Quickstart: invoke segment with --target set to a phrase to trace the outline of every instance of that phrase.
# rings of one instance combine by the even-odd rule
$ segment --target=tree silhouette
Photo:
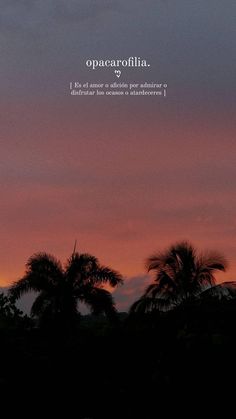
[[[24,276],[13,284],[9,291],[11,297],[17,300],[24,294],[30,291],[36,291],[38,294],[31,308],[31,315],[40,318],[41,324],[54,324],[67,326],[72,326],[80,314],[78,310],[78,302],[86,303],[94,314],[104,313],[108,316],[114,316],[116,312],[115,305],[111,293],[102,287],[105,284],[114,287],[123,282],[121,275],[117,272],[107,267],[101,266],[97,258],[89,254],[80,254],[74,252],[68,260],[65,267],[52,255],[45,253],[34,254],[28,261],[26,265],[26,272]]]
[[[7,296],[2,291],[0,294],[0,328],[3,327],[26,327],[31,326],[31,322],[29,317],[23,313],[20,309],[17,308],[12,298]]]
[[[155,282],[148,286],[142,297],[132,305],[130,311],[144,313],[156,311],[168,311],[189,300],[198,298],[201,296],[205,298],[222,298],[220,297],[231,298],[236,292],[235,283],[226,283],[215,286],[215,279],[214,275],[216,271],[225,271],[227,266],[227,261],[222,255],[216,252],[210,252],[198,255],[196,250],[189,242],[180,242],[172,246],[163,253],[157,253],[148,258],[146,263],[147,271],[155,271]]]

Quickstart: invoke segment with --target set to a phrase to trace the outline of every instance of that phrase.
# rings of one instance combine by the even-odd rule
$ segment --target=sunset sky
[[[25,262],[35,252],[44,251],[54,254],[63,261],[70,255],[76,238],[79,251],[95,254],[101,262],[118,270],[126,277],[126,284],[116,293],[119,309],[126,309],[142,291],[148,281],[145,277],[144,260],[153,251],[164,248],[177,240],[188,239],[201,250],[211,249],[223,252],[229,260],[230,268],[226,274],[218,276],[218,280],[236,280],[236,120],[235,116],[236,88],[235,20],[236,4],[234,0],[145,0],[116,1],[68,0],[9,0],[1,5],[0,18],[0,233],[1,240],[0,259],[0,286],[7,286],[23,274]],[[132,55],[146,59],[151,65],[146,69],[124,69],[118,82],[168,82],[167,97],[72,97],[69,93],[69,81],[110,82],[118,81],[111,69],[89,70],[84,63],[88,59],[126,59]]]

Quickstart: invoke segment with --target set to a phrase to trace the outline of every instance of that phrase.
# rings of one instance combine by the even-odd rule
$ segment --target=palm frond
[[[147,286],[145,292],[144,291],[144,296],[147,296],[145,297],[152,295],[152,292],[156,290],[157,286],[157,284],[155,283],[153,283]]]
[[[99,264],[98,260],[96,257],[86,253],[82,254],[77,253],[73,253],[67,261],[67,263],[65,267],[65,271],[68,278],[72,280],[77,280],[82,279],[86,277],[92,272],[98,268]]]
[[[19,299],[22,295],[31,291],[40,291],[36,285],[31,279],[29,275],[27,275],[17,281],[15,281],[9,290],[9,296],[15,300]]]
[[[84,292],[83,299],[83,300],[87,306],[88,305],[94,314],[99,314],[104,313],[108,316],[114,315],[116,312],[116,310],[113,298],[111,293],[104,289],[98,287],[94,287],[91,289],[87,288],[87,292]]]
[[[47,292],[43,291],[36,297],[36,298],[31,308],[31,315],[34,316],[41,316],[48,308],[51,304],[51,299]]]
[[[225,257],[222,255],[216,252],[208,252],[207,254],[201,255],[199,257],[197,261],[197,265],[199,268],[206,269],[213,271],[219,270],[220,271],[224,271],[228,268],[228,263]]]
[[[26,267],[32,271],[35,270],[48,270],[46,271],[53,274],[57,273],[61,273],[62,269],[62,266],[59,260],[52,255],[44,252],[38,252],[40,253],[33,254],[29,259],[27,262]]]
[[[147,259],[145,263],[145,266],[148,272],[149,272],[152,270],[158,271],[163,265],[165,263],[165,259],[166,255],[163,253],[155,253],[148,258]]]
[[[142,297],[134,303],[132,305],[130,309],[130,313],[145,314],[153,312],[165,312],[170,310],[174,308],[176,304],[168,299],[161,298],[147,297]]]
[[[98,284],[109,283],[110,286],[114,287],[120,284],[123,284],[123,280],[122,275],[118,272],[109,268],[110,267],[99,266],[98,269],[92,272],[91,276],[95,284],[100,285]]]
[[[228,300],[236,298],[236,282],[232,281],[233,282],[224,282],[208,288],[203,291],[198,297],[202,300],[212,299],[216,299],[220,300],[223,299]]]
[[[26,265],[26,272],[23,278],[15,282],[11,288],[10,287],[9,293],[13,298],[18,299],[24,294],[30,291],[40,291],[50,289],[54,287],[59,281],[63,279],[63,271],[60,263],[57,259],[50,255],[45,253],[38,253],[30,257]]]
[[[192,298],[198,297],[204,288],[215,285],[215,279],[214,275],[216,271],[225,271],[227,264],[226,259],[220,254],[216,252],[209,252],[203,255],[198,256],[196,249],[187,241],[181,241],[171,246],[164,252],[160,253],[156,253],[147,259],[146,266],[148,271],[155,271],[155,280],[154,284],[149,285],[141,298],[137,301],[137,305],[131,306],[135,309],[147,311],[156,309],[157,306],[159,310],[166,310],[169,304],[170,308],[183,303]]]

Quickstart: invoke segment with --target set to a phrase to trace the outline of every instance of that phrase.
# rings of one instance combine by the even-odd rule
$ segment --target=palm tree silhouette
[[[198,255],[196,250],[189,242],[185,241],[173,245],[163,253],[157,253],[148,258],[146,263],[147,271],[155,271],[155,282],[148,286],[142,297],[131,306],[130,313],[134,312],[147,313],[155,310],[162,311],[168,311],[172,309],[186,301],[204,296],[204,298],[222,298],[220,297],[230,298],[236,295],[236,285],[234,282],[215,285],[215,279],[214,275],[216,271],[225,271],[227,266],[227,262],[223,255],[216,252],[210,252]]]
[[[101,266],[97,258],[89,254],[80,254],[74,251],[64,267],[54,256],[46,253],[38,253],[30,257],[26,265],[26,272],[24,276],[13,284],[9,291],[11,297],[17,300],[24,294],[33,291],[39,293],[32,306],[31,311],[32,316],[38,317],[42,323],[50,323],[68,326],[73,324],[80,314],[78,310],[78,302],[82,302],[89,306],[92,312],[96,314],[104,313],[108,316],[114,316],[116,312],[115,305],[111,293],[102,287],[105,284],[114,287],[123,282],[122,276],[117,272],[105,266]]]

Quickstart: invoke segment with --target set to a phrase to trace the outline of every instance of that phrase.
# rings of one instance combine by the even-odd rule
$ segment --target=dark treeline
[[[236,349],[236,299],[235,284],[231,282],[215,285],[215,271],[224,271],[228,265],[223,256],[215,252],[200,255],[187,241],[172,246],[163,253],[156,253],[146,260],[146,269],[154,273],[154,281],[131,307],[129,313],[119,313],[116,309],[112,294],[102,287],[107,284],[112,288],[122,285],[123,279],[119,273],[101,264],[94,256],[74,252],[64,266],[55,258],[44,253],[33,255],[27,263],[25,275],[13,284],[8,295],[0,295],[0,339],[1,356],[0,383],[2,396],[9,395],[21,412],[26,412],[29,399],[37,412],[52,409],[54,417],[66,407],[66,417],[70,417],[73,410],[78,418],[150,418],[189,413],[189,403],[195,413],[208,404],[213,409],[224,405],[225,412],[233,398],[236,370],[234,356]],[[30,290],[37,292],[30,318],[16,308],[16,300]],[[87,303],[91,310],[91,315],[82,316],[79,311],[79,302]]]

